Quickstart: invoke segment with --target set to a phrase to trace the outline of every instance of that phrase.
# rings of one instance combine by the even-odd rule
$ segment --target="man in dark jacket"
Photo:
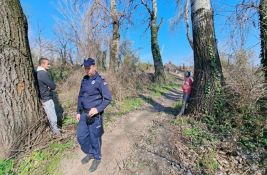
[[[90,159],[94,159],[90,168],[89,167],[89,172],[94,172],[97,168],[100,163],[101,159],[101,147],[102,141],[101,137],[104,132],[103,127],[103,117],[104,109],[108,106],[112,99],[111,94],[108,88],[106,81],[100,76],[96,70],[95,62],[93,58],[89,58],[84,61],[83,66],[84,66],[86,74],[82,80],[79,94],[78,99],[77,113],[76,118],[79,122],[77,128],[77,138],[82,150],[87,156],[82,159],[82,164],[89,162]]]
[[[40,95],[42,104],[46,113],[52,130],[55,135],[59,135],[60,133],[60,131],[57,124],[57,117],[54,103],[52,99],[53,95],[51,91],[56,89],[56,85],[52,80],[49,75],[47,71],[49,68],[49,60],[46,58],[40,58],[39,63],[39,65],[37,69],[37,75],[39,90]]]

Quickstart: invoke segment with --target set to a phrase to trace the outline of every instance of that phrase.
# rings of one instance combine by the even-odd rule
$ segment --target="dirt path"
[[[139,144],[141,138],[148,133],[149,128],[152,126],[155,121],[174,117],[173,103],[179,98],[180,94],[174,90],[170,90],[170,91],[157,99],[147,100],[148,98],[145,96],[141,96],[144,100],[148,102],[140,109],[132,112],[120,118],[119,118],[105,129],[105,133],[102,138],[103,139],[102,150],[102,161],[99,168],[92,174],[99,175],[104,175],[125,174],[127,167],[131,162],[131,156],[134,152],[138,151],[135,145]],[[71,153],[67,154],[61,162],[60,168],[60,172],[65,175],[82,175],[89,174],[88,171],[92,161],[85,165],[82,165],[80,161],[84,156],[84,153],[81,152],[79,148],[77,148]],[[143,167],[142,173],[137,174],[163,174],[154,169],[147,169]],[[128,175],[133,173],[127,172]]]

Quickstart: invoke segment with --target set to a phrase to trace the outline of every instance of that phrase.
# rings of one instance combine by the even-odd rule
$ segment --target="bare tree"
[[[73,64],[72,55],[72,47],[70,42],[68,38],[66,38],[63,34],[62,36],[61,28],[56,28],[55,32],[54,33],[55,37],[56,37],[54,42],[50,42],[48,46],[46,46],[46,49],[53,53],[58,59],[59,57],[59,64],[64,67],[65,66],[69,64]]]
[[[60,27],[61,34],[75,46],[77,51],[77,57],[80,59],[88,57],[96,58],[97,54],[98,54],[101,47],[108,47],[108,40],[109,36],[106,34],[108,30],[109,20],[109,13],[103,10],[107,6],[104,1],[102,4],[101,0],[89,1],[61,0],[57,2],[57,7],[59,12],[61,13],[62,17],[57,19],[57,25],[59,29]]]
[[[120,29],[123,24],[124,23],[128,22],[130,25],[131,21],[131,16],[136,8],[137,6],[138,5],[133,3],[135,2],[132,0],[126,0],[122,1],[114,0],[110,0],[110,14],[112,21],[112,36],[110,52],[110,68],[111,70],[115,70],[118,68],[119,64],[120,61],[118,57],[119,53],[120,39]],[[118,8],[119,5],[122,8]]]
[[[190,101],[189,108],[192,111],[199,113],[214,114],[214,106],[222,105],[220,99],[222,92],[222,87],[223,77],[222,70],[216,43],[214,25],[213,18],[213,14],[210,0],[191,0],[191,16],[193,32],[194,59],[194,79],[192,97]]]
[[[27,21],[20,4],[19,0],[0,0],[0,54],[0,73],[1,77],[0,88],[0,144],[1,149],[0,152],[0,157],[4,157],[13,153],[11,149],[18,149],[18,145],[22,144],[18,138],[20,136],[37,122],[40,118],[42,113],[41,113],[35,81],[33,74],[34,70],[29,46],[27,31]],[[32,136],[35,133],[31,133]]]
[[[166,77],[165,74],[161,56],[160,50],[158,42],[158,32],[160,28],[163,21],[162,18],[159,24],[157,24],[157,2],[156,0],[152,0],[152,7],[149,7],[149,5],[148,1],[142,0],[141,1],[142,5],[145,7],[148,12],[150,16],[150,21],[151,39],[151,48],[153,57],[155,72],[155,81],[160,82],[165,82]]]

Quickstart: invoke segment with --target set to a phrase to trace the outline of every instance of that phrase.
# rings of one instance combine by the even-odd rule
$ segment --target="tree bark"
[[[27,23],[25,15],[23,13],[19,0],[0,0],[0,64],[0,76],[1,74],[0,90],[0,157],[6,157],[13,153],[11,149],[17,149],[16,145],[20,145],[18,138],[35,123],[39,120],[42,115],[38,97],[36,82],[33,74],[34,70],[30,52],[27,31]]]
[[[120,35],[119,31],[120,25],[118,17],[116,4],[116,0],[110,0],[111,6],[111,13],[112,21],[113,31],[113,35],[111,43],[110,58],[110,64],[109,69],[115,71],[118,67],[118,57],[119,47],[120,39]]]
[[[259,9],[260,25],[260,29],[261,47],[261,62],[265,75],[265,79],[267,83],[267,0],[261,0],[260,3]]]
[[[222,89],[223,77],[222,70],[216,43],[214,26],[213,17],[210,0],[191,0],[191,15],[193,31],[193,37],[194,59],[194,80],[192,90],[191,98],[189,106],[189,111],[191,112],[209,114],[216,114],[221,107],[222,103]]]

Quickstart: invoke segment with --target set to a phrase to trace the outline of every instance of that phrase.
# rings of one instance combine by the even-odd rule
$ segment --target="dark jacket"
[[[107,84],[101,76],[97,73],[92,77],[90,78],[88,75],[84,76],[83,80],[82,80],[79,94],[78,98],[77,113],[82,113],[83,110],[89,111],[92,108],[97,108],[98,112],[101,114],[111,101],[112,99],[111,93],[108,88]]]
[[[47,71],[43,70],[38,70],[37,68],[37,75],[39,90],[40,95],[42,102],[48,101],[48,100],[52,99],[53,95],[51,91],[56,89],[56,85],[52,80],[49,75]]]

